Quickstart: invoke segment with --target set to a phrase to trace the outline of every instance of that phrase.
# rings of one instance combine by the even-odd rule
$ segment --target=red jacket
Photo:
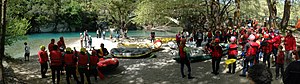
[[[272,43],[273,45],[272,40],[266,40],[267,44],[266,46],[262,46],[262,51],[265,53],[271,53],[273,48],[273,47]]]
[[[48,53],[45,51],[40,50],[38,53],[39,61],[40,64],[46,63],[49,59],[48,58]]]
[[[222,47],[217,44],[213,46],[211,46],[211,48],[212,52],[211,50],[212,54],[211,53],[212,57],[218,58],[222,57],[223,52],[222,51]]]
[[[277,58],[276,63],[280,64],[284,64],[284,52],[283,51],[279,51],[278,57]]]
[[[77,57],[73,54],[65,54],[64,57],[64,61],[66,66],[69,66],[76,67],[76,63]]]
[[[95,66],[96,67],[99,60],[98,61],[98,56],[90,56],[90,66]]]
[[[62,53],[60,51],[54,50],[50,52],[50,59],[51,61],[50,66],[62,66]]]
[[[285,39],[285,44],[284,42],[285,46],[285,50],[288,51],[292,50],[296,50],[296,42],[295,37],[291,36],[287,36],[283,39]]]
[[[184,51],[184,47],[186,46],[179,46],[179,51],[180,59],[182,60],[186,58],[186,52]]]
[[[181,36],[179,35],[181,34],[176,34],[176,41],[180,41]]]
[[[275,48],[278,48],[281,43],[281,37],[282,36],[278,35],[276,36],[271,40],[274,42],[273,45]]]
[[[228,56],[234,56],[234,57],[238,55],[238,51],[237,48],[238,50],[238,45],[234,43],[230,44],[229,43],[228,52]]]
[[[78,66],[83,67],[87,67],[87,65],[89,62],[89,58],[87,54],[81,54],[81,52],[78,58]]]
[[[50,52],[53,50],[53,46],[56,45],[54,43],[50,43],[48,46],[49,53]]]
[[[66,48],[64,41],[61,41],[61,40],[57,42],[57,43],[58,48],[62,48],[60,47]]]

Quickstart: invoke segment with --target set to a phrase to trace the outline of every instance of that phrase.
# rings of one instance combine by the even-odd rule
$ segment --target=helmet
[[[81,47],[80,52],[86,52],[86,48],[82,48]]]
[[[231,36],[230,40],[231,42],[235,42],[236,41],[236,37],[232,36]]]
[[[275,32],[275,34],[279,34],[279,30],[275,30],[274,34]]]
[[[69,47],[67,47],[66,50],[66,52],[71,52],[71,48]]]
[[[264,34],[263,38],[269,38],[269,34]]]
[[[45,47],[46,46],[42,45],[40,47],[41,51],[43,49],[45,49]]]
[[[247,38],[251,41],[255,40],[255,36],[252,34]]]
[[[220,39],[219,38],[215,38],[214,42],[217,43],[221,42],[220,41]]]

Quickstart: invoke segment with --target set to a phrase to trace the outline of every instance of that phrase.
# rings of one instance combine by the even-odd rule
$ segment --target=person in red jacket
[[[188,69],[188,79],[190,79],[195,78],[191,76],[191,72],[190,61],[188,55],[188,50],[186,46],[185,47],[186,41],[186,39],[184,38],[180,40],[182,41],[181,42],[179,48],[180,62],[181,66],[180,70],[181,68],[181,72],[182,78],[183,78],[187,77],[184,75],[184,65],[186,65]]]
[[[40,47],[41,50],[38,52],[39,62],[41,66],[41,72],[42,78],[46,78],[46,73],[48,69],[48,61],[49,63],[48,54],[46,50],[45,52],[45,46],[43,45],[41,46]]]
[[[274,33],[274,38],[272,39],[273,43],[273,55],[275,59],[275,63],[277,59],[277,57],[278,49],[281,43],[281,35],[279,35],[279,30],[276,30]],[[276,62],[275,64],[272,66],[276,66]]]
[[[279,78],[279,69],[281,71],[281,75],[283,78],[284,70],[284,52],[282,51],[283,47],[281,46],[279,46],[278,48],[279,52],[278,50],[278,56],[276,62],[276,80],[280,79]]]
[[[87,79],[88,83],[89,84],[91,84],[90,80],[90,76],[88,71],[90,71],[88,69],[90,61],[90,55],[86,50],[85,48],[81,48],[80,51],[78,58],[78,64],[77,62],[78,66],[78,70],[80,75],[81,81],[80,82],[84,83],[84,74]]]
[[[77,58],[73,52],[72,51],[70,47],[67,47],[63,57],[64,57],[64,61],[66,73],[66,78],[67,84],[70,84],[70,79],[72,74],[74,78],[74,79],[77,83],[78,84],[80,83],[76,74],[76,66]]]
[[[62,53],[65,49],[66,47],[64,40],[65,39],[61,36],[59,41],[57,43],[59,49]]]
[[[296,42],[295,38],[292,34],[292,31],[287,31],[287,36],[285,36],[284,41],[285,48],[286,54],[285,58],[286,62],[285,64],[287,65],[292,62],[292,52],[296,50]]]
[[[232,36],[230,39],[231,43],[227,46],[228,52],[228,59],[237,59],[238,52],[237,48],[238,50],[238,45],[236,43],[236,37]],[[235,73],[236,63],[236,62],[233,63],[227,66],[229,66],[229,71],[226,73],[230,73],[234,74]]]
[[[92,55],[90,57],[89,70],[91,76],[92,74],[95,78],[96,81],[97,79],[98,73],[97,68],[97,64],[99,60],[98,55],[97,57],[97,52],[94,50],[92,50]]]
[[[176,42],[179,47],[181,36],[180,32],[179,31],[176,35]]]
[[[55,84],[55,75],[58,75],[57,76],[57,84],[61,83],[60,82],[60,71],[62,68],[63,67],[62,62],[62,53],[58,50],[58,46],[56,44],[55,46],[54,44],[53,49],[54,50],[50,51],[50,66],[52,74],[52,80],[53,84]],[[56,74],[54,73],[56,72]]]
[[[211,50],[212,55],[211,53],[212,57],[212,67],[213,71],[212,74],[218,75],[219,74],[218,69],[219,71],[219,67],[223,52],[222,53],[222,48],[219,44],[220,40],[219,38],[216,38],[212,43],[210,48]]]
[[[263,58],[263,62],[265,65],[267,61],[268,66],[267,64],[267,67],[270,68],[270,55],[272,51],[273,45],[272,46],[272,41],[269,36],[269,34],[264,34],[263,38],[264,36],[264,39],[261,45],[262,51],[264,54]]]
[[[247,38],[250,40],[245,46],[244,52],[246,52],[246,56],[245,56],[243,68],[243,73],[239,76],[246,77],[246,71],[249,69],[247,68],[252,67],[254,60],[255,57],[257,53],[259,46],[260,45],[253,40],[255,40],[255,36],[252,34]],[[250,64],[250,66],[247,64],[251,63]]]
[[[55,46],[55,39],[51,39],[51,43],[48,44],[48,49],[50,53],[53,49],[54,44]]]

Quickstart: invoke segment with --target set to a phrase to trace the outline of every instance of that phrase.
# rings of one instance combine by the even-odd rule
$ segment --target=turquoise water
[[[26,35],[28,38],[28,40],[45,39],[58,38],[62,36],[65,38],[79,38],[79,36],[81,32],[68,32],[66,33],[39,33]],[[127,35],[130,37],[146,37],[150,35],[150,31],[138,30],[131,30],[130,32],[129,30]],[[175,33],[166,32],[156,31],[155,34],[156,32],[156,36],[175,36]],[[96,35],[96,32],[88,32],[88,34],[89,34],[93,37],[97,36]],[[111,33],[107,31],[106,33],[106,37],[108,37],[110,34]],[[114,35],[112,36],[115,36],[115,32]]]

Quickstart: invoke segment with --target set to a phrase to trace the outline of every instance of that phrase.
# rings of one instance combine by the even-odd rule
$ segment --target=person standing
[[[230,39],[230,43],[231,42],[227,47],[228,51],[228,59],[237,59],[238,52],[237,48],[238,50],[238,45],[236,43],[236,37],[232,36]],[[233,62],[235,63],[229,64],[229,71],[226,73],[230,73],[234,74],[235,73],[236,63],[237,62]]]
[[[50,51],[50,66],[52,74],[52,80],[53,84],[55,84],[55,77],[57,77],[57,84],[61,83],[60,82],[60,72],[62,68],[62,60],[63,62],[62,57],[62,53],[58,50],[58,46],[56,44],[55,46],[54,44],[53,49],[54,50]]]
[[[96,81],[97,79],[98,73],[97,68],[97,64],[99,60],[98,55],[97,57],[97,52],[94,50],[92,50],[92,55],[90,57],[90,61],[89,65],[90,63],[89,68],[90,75],[93,75]]]
[[[270,59],[270,55],[272,51],[273,45],[272,46],[272,41],[269,36],[269,34],[264,34],[263,38],[264,38],[263,42],[261,44],[262,51],[264,54],[263,59],[263,63],[266,64],[267,62],[267,67],[270,68],[270,62],[271,64]]]
[[[92,39],[91,35],[89,35],[89,39],[88,42],[89,46],[88,46],[91,50],[92,46]]]
[[[179,47],[181,36],[180,31],[178,31],[178,33],[176,35],[176,42],[178,47]]]
[[[50,53],[53,49],[54,50],[53,48],[55,44],[55,39],[51,39],[51,41],[48,45],[48,49]]]
[[[60,51],[63,52],[64,52],[64,51],[66,47],[64,40],[64,39],[61,35],[59,42],[58,40],[57,45]]]
[[[30,48],[27,44],[27,42],[24,42],[25,49],[24,47],[25,52],[24,57],[25,57],[25,61],[29,61],[30,52]],[[29,59],[26,59],[27,58]]]
[[[279,48],[278,54],[276,62],[275,66],[276,64],[276,71],[275,69],[276,75],[276,80],[280,79],[279,78],[279,69],[281,72],[281,77],[283,77],[284,71],[284,52],[282,51],[283,47],[281,46],[277,47]]]
[[[188,69],[188,79],[190,79],[195,78],[191,76],[191,70],[189,56],[188,58],[189,52],[188,54],[189,51],[187,47],[185,46],[186,42],[186,40],[187,39],[183,38],[180,43],[179,50],[180,59],[181,69],[180,67],[182,78],[184,78],[187,76],[185,75],[184,74],[184,65],[186,65]]]
[[[285,49],[286,53],[285,51],[286,54],[285,59],[285,64],[288,65],[290,65],[288,64],[292,62],[292,52],[296,50],[296,40],[294,36],[292,35],[292,31],[290,30],[291,31],[287,31],[287,36],[285,36],[284,41]]]
[[[275,35],[273,39],[272,38],[273,44],[273,55],[275,58],[275,63],[277,60],[277,55],[279,47],[278,49],[279,45],[280,47],[281,41],[281,35],[279,35],[279,30],[276,30],[274,35]],[[272,66],[276,66],[276,62],[275,64]]]
[[[105,40],[106,32],[104,29],[102,32],[102,36],[103,40]]]
[[[219,44],[220,40],[219,38],[214,38],[216,39],[212,42],[210,47],[211,51],[212,55],[211,53],[212,57],[212,70],[213,70],[212,74],[218,75],[219,74],[218,70],[219,72],[219,67],[222,56],[223,53],[222,48]]]
[[[239,76],[246,77],[246,73],[249,67],[252,67],[254,60],[255,56],[256,56],[259,46],[259,44],[255,42],[254,43],[255,37],[252,33],[248,38],[250,40],[245,46],[244,52],[246,52],[244,61],[243,70],[242,74]],[[250,62],[250,66],[248,65]]]
[[[89,36],[87,31],[88,30],[84,31],[84,47],[87,48],[88,47],[87,42],[88,44],[89,37],[87,36]]]
[[[78,83],[76,84],[80,84],[80,83],[76,74],[76,66],[77,58],[73,52],[72,51],[70,47],[67,47],[63,57],[64,57],[65,68],[66,72],[66,78],[67,84],[70,84],[70,79],[72,74],[74,78],[74,80]]]
[[[46,50],[45,52],[45,46],[43,45],[41,46],[40,47],[40,51],[38,51],[38,54],[39,62],[41,66],[41,74],[42,78],[46,78],[46,73],[48,69],[48,61],[49,63],[48,54]]]
[[[199,31],[195,34],[197,34],[197,39],[196,37],[197,41],[196,40],[197,44],[196,42],[198,48],[199,47],[200,47],[202,43],[203,39],[203,32],[201,30],[197,30]]]
[[[89,72],[88,70],[90,58],[89,56],[90,56],[88,52],[87,53],[86,48],[81,48],[80,51],[78,58],[78,64],[77,62],[78,66],[78,70],[80,75],[81,81],[80,82],[84,83],[84,75],[87,79],[88,84],[91,84]]]
[[[83,45],[83,40],[84,38],[81,32],[80,34],[80,44],[82,49]]]
[[[99,29],[96,30],[97,38],[99,38]]]

